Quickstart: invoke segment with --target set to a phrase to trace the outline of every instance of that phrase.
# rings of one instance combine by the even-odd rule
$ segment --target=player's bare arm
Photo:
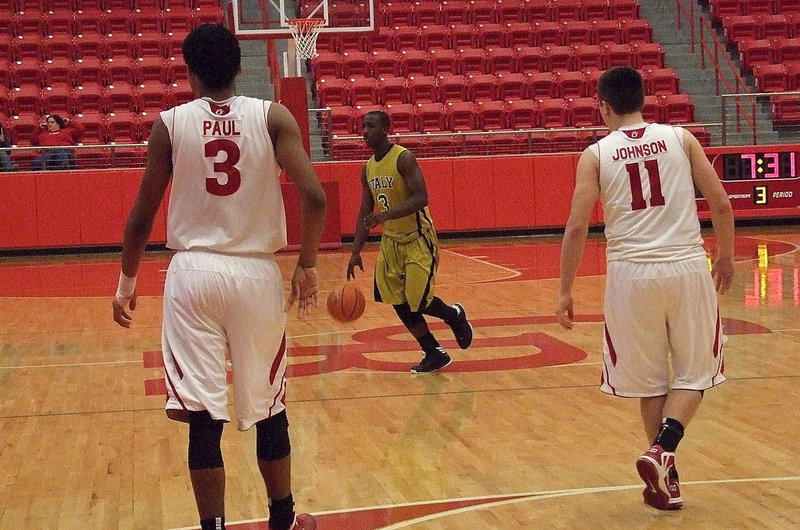
[[[364,219],[369,229],[387,220],[401,218],[416,212],[428,206],[428,196],[424,178],[420,167],[412,151],[406,150],[399,155],[397,162],[398,171],[405,181],[408,194],[407,200],[387,210],[371,213]]]
[[[359,267],[361,271],[364,271],[363,263],[360,254],[369,233],[369,229],[365,222],[366,217],[374,211],[374,199],[367,183],[366,168],[366,164],[362,169],[361,177],[362,195],[361,205],[355,223],[355,232],[351,257],[348,264],[346,276],[348,280],[355,278],[355,267]]]
[[[718,253],[712,267],[712,272],[717,290],[720,294],[724,294],[729,289],[732,282],[734,271],[734,220],[728,195],[703,150],[698,140],[688,131],[684,130],[684,148],[691,164],[693,181],[709,205],[714,232],[717,239]]]
[[[560,272],[560,287],[556,310],[556,316],[560,325],[567,329],[571,329],[574,315],[572,288],[583,253],[587,237],[590,218],[600,194],[599,181],[599,161],[590,150],[586,149],[581,155],[576,172],[576,185],[572,199],[570,216],[568,220],[562,242]]]
[[[314,307],[318,305],[317,294],[319,290],[316,269],[317,252],[324,229],[327,202],[325,194],[303,146],[300,130],[294,118],[285,106],[274,102],[270,107],[268,115],[269,133],[272,139],[278,163],[297,187],[301,201],[301,247],[297,265],[291,281],[291,291],[286,303],[285,310],[289,310],[295,300],[299,299],[298,317],[302,318]]]
[[[112,303],[114,320],[122,327],[130,327],[133,318],[127,309],[134,310],[136,306],[136,297],[135,282],[142,255],[150,236],[154,220],[172,174],[171,143],[168,130],[160,117],[154,122],[148,142],[147,163],[136,201],[129,215],[124,232],[121,265],[120,285],[115,299]]]

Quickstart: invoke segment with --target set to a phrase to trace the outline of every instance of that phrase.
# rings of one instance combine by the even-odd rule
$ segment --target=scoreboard
[[[727,192],[737,219],[773,217],[800,217],[800,146],[796,145],[778,146],[726,147],[704,149]],[[698,197],[697,206],[702,218],[707,218],[708,206],[703,197]]]

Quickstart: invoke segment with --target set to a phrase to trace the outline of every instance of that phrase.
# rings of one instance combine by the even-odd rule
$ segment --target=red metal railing
[[[700,47],[700,54],[701,68],[706,70],[706,56],[714,66],[716,96],[720,95],[721,83],[730,94],[743,94],[745,98],[750,96],[750,90],[740,75],[739,70],[733,63],[724,46],[719,40],[714,30],[705,18],[695,16],[695,0],[689,0],[690,10],[687,9],[682,0],[676,0],[678,29],[682,29],[682,19],[686,18],[690,26],[691,52],[696,53],[696,47]],[[750,97],[750,107],[749,114],[737,96],[735,105],[736,113],[737,132],[741,131],[741,122],[742,116],[750,127],[753,135],[753,144],[757,144],[756,103],[755,98]],[[720,56],[733,80],[733,86],[729,80],[722,68]],[[721,106],[721,112],[726,114],[726,106],[723,99]],[[695,31],[695,18],[698,18],[697,24],[699,32]],[[710,38],[710,46],[707,40],[707,34]],[[722,120],[726,121],[724,114]]]

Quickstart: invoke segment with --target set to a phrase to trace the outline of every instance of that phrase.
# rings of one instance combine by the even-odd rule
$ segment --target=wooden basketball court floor
[[[292,357],[288,399],[294,459],[294,491],[298,510],[316,513],[321,530],[413,529],[648,528],[790,528],[800,526],[800,407],[800,231],[796,228],[754,228],[738,230],[736,281],[730,293],[722,297],[727,383],[706,393],[705,401],[677,453],[685,507],[678,512],[660,512],[644,506],[634,461],[648,447],[639,422],[637,401],[609,397],[599,392],[605,250],[600,236],[591,238],[575,290],[578,323],[573,331],[560,330],[553,317],[558,271],[559,238],[527,238],[444,241],[437,292],[447,303],[463,302],[476,330],[472,348],[460,351],[447,328],[432,326],[455,360],[443,373],[416,377],[407,372],[420,355],[389,307],[368,301],[365,316],[347,325],[334,322],[322,307],[305,323],[292,314],[287,328]],[[0,259],[0,529],[173,528],[198,524],[186,466],[186,427],[164,418],[160,361],[160,294],[167,253],[149,253],[140,274],[141,299],[132,330],[121,329],[111,320],[110,299],[118,274],[117,255]],[[228,425],[222,438],[227,472],[227,518],[230,528],[266,528],[264,490],[254,455],[254,432],[241,433]],[[329,291],[343,281],[350,248],[319,256],[322,289]],[[367,270],[355,281],[369,295],[377,246],[371,243],[363,253]],[[296,256],[278,256],[287,279]]]

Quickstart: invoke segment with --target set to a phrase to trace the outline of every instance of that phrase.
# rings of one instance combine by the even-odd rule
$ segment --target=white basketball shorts
[[[239,430],[247,430],[255,423],[284,410],[286,356],[284,299],[281,273],[273,257],[227,255],[194,250],[175,253],[167,272],[163,303],[162,345],[168,398],[165,408],[192,411],[208,410],[213,419],[231,421],[227,406],[228,384],[226,356],[230,358],[232,373],[234,408]]]
[[[605,393],[626,397],[651,397],[665,395],[672,389],[704,390],[724,382],[722,331],[715,288],[706,257],[700,257],[674,262],[646,262],[613,261],[608,263],[605,299],[605,320],[603,366],[601,389]]]

